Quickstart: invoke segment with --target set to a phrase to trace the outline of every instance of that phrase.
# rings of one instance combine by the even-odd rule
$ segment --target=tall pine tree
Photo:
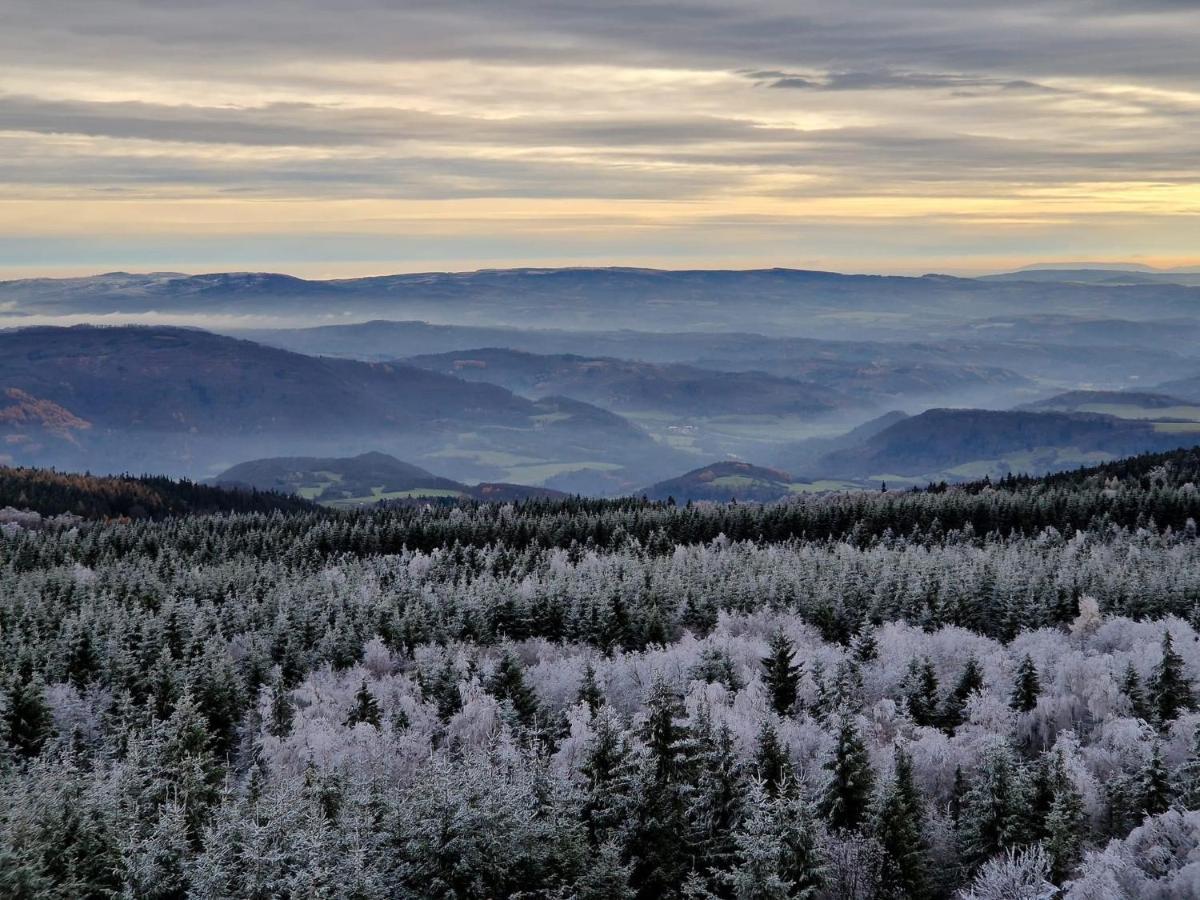
[[[838,719],[836,742],[833,753],[825,765],[828,777],[821,805],[822,812],[833,829],[857,829],[867,819],[874,782],[874,776],[866,746],[858,730],[854,717],[843,710]]]
[[[777,630],[770,638],[767,656],[762,660],[763,680],[776,713],[781,716],[789,715],[796,703],[796,697],[800,679],[800,666],[794,662],[795,648],[791,641],[782,630]]]

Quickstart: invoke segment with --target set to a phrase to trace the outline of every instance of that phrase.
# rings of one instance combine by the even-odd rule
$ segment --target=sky
[[[276,270],[312,277],[525,265],[644,265],[668,268],[786,266],[854,271],[972,273],[1046,262],[1128,261],[1163,266],[1200,266],[1200,4],[1197,0],[1010,0],[1004,4],[939,0],[650,0],[0,0],[0,278],[126,270]]]

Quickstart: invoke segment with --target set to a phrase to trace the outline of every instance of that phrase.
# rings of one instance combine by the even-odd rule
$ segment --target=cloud
[[[818,78],[814,78],[779,72],[753,72],[749,76],[759,82],[766,81],[773,88],[781,88],[838,91],[850,90],[861,91],[900,89],[945,89],[990,88],[1015,91],[1054,92],[1053,88],[1025,79],[1007,79],[964,74],[864,71],[860,72],[833,72]]]
[[[254,0],[5,0],[0,30],[0,242],[76,220],[104,233],[103,200],[117,231],[185,230],[198,202],[230,203],[228,230],[259,220],[255,204],[356,202],[384,201],[475,204],[461,225],[464,254],[500,245],[508,210],[539,210],[541,201],[567,201],[615,234],[586,231],[594,247],[634,247],[667,255],[678,240],[664,236],[705,216],[807,223],[814,208],[831,219],[859,217],[870,197],[883,209],[925,210],[930,194],[943,199],[947,220],[994,223],[991,200],[1051,191],[1073,210],[1105,210],[1104,229],[1093,221],[1073,242],[1129,224],[1129,239],[1147,252],[1187,215],[1194,215],[1200,139],[1200,7],[1191,1],[1019,0],[1004,4],[965,4],[957,0],[845,0],[837,5],[810,0],[464,0]],[[1064,219],[1042,195],[1028,201],[1022,219],[1054,229]],[[958,243],[949,229],[922,230],[931,254]],[[430,227],[451,235],[456,220],[429,208]],[[535,257],[546,233],[530,231],[525,247]],[[154,212],[140,222],[124,211],[143,202]],[[654,213],[625,214],[628,203],[655,205]],[[804,232],[819,248],[822,230]],[[313,247],[325,227],[316,216]]]

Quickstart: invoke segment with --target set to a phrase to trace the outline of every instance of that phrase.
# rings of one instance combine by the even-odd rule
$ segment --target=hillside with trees
[[[299,512],[311,509],[312,505],[301,499],[276,492],[251,489],[226,489],[158,476],[99,476],[59,472],[49,469],[0,467],[0,508],[8,507],[19,512],[32,512],[42,516],[77,516],[86,519],[160,519],[168,516],[237,513]]]
[[[160,520],[9,523],[0,532],[0,892],[9,896],[663,897],[1004,897],[1189,896],[1189,855],[1200,849],[1200,542],[1200,449],[1153,455],[1046,478],[797,498],[786,503],[684,506],[652,501],[531,500],[521,503],[177,516]]]

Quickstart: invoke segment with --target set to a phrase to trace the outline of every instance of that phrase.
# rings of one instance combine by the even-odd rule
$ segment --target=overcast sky
[[[0,276],[130,269],[276,269],[312,276],[534,264],[633,264],[672,267],[781,265],[859,271],[977,271],[1045,261],[1128,260],[1164,265],[1200,265],[1200,2],[849,0],[816,3],[805,0],[483,0],[0,0]]]

